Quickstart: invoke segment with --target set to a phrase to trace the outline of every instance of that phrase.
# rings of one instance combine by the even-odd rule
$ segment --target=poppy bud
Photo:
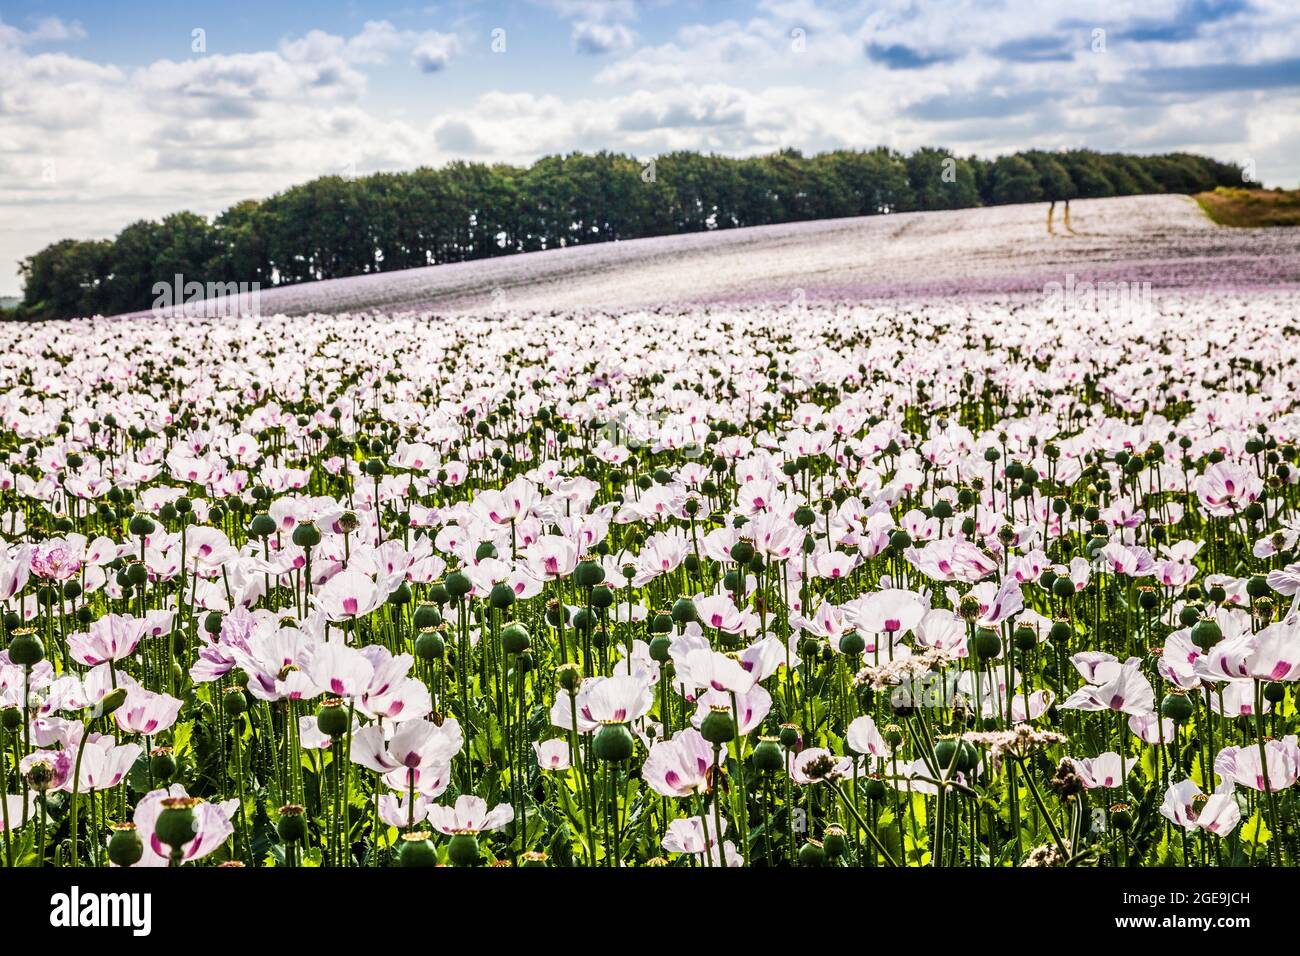
[[[98,711],[100,716],[109,716],[115,711],[125,702],[127,695],[127,689],[124,687],[118,687],[108,692],[100,701],[98,705]]]

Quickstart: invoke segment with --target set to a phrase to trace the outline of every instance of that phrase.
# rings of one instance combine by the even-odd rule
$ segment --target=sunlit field
[[[358,867],[390,866],[749,867],[1286,866],[1300,855],[1296,682],[1300,675],[1296,375],[1298,293],[1198,291],[1150,308],[1050,295],[625,309],[99,320],[0,328],[0,597],[5,601],[0,686],[4,864],[11,866]]]

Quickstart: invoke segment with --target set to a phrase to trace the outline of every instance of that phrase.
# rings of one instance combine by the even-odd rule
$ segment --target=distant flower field
[[[1300,679],[1297,292],[1193,291],[1152,312],[1007,295],[956,300],[804,301],[608,311],[584,308],[435,318],[415,313],[221,319],[86,320],[0,330],[0,573],[5,648],[0,655],[0,858],[6,866],[376,866],[733,867],[1292,866],[1300,856],[1296,682]]]

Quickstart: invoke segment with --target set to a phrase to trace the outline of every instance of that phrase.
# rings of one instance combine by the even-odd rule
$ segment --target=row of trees
[[[352,178],[325,176],[260,201],[241,201],[210,221],[189,211],[130,224],[112,241],[61,240],[22,261],[25,296],[18,317],[52,318],[146,310],[155,300],[154,285],[182,274],[186,282],[284,284],[387,271],[594,242],[824,218],[1147,193],[1193,193],[1243,183],[1241,168],[1190,154],[1138,156],[1087,151],[1027,151],[991,160],[955,157],[943,149],[921,148],[908,155],[880,147],[865,151],[842,150],[806,157],[794,149],[745,160],[678,151],[645,163],[629,156],[605,152],[545,157],[527,167],[454,162],[444,167]]]

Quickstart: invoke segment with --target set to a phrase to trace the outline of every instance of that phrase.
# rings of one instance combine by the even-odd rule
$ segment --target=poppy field
[[[1052,306],[1032,296],[428,315],[422,313],[104,320],[0,328],[0,781],[4,867],[1020,867],[1291,867],[1300,855],[1296,681],[1300,679],[1297,292],[1193,291],[1153,312]]]

